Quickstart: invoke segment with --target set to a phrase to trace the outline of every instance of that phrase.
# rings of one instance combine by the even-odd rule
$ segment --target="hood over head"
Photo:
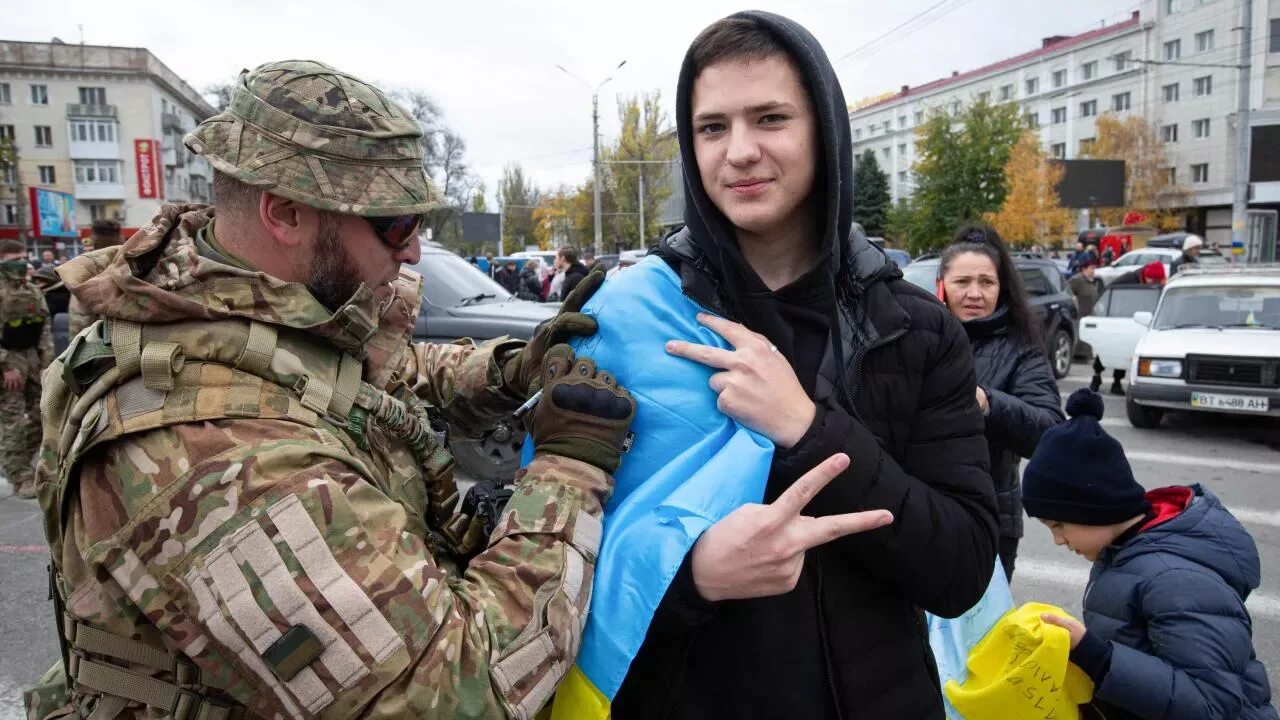
[[[813,191],[819,197],[818,211],[822,227],[819,262],[828,262],[834,271],[848,266],[848,259],[842,257],[844,238],[848,237],[852,226],[852,146],[845,99],[831,63],[822,47],[809,31],[790,19],[764,11],[744,11],[729,17],[750,20],[771,35],[786,51],[810,97],[817,127],[818,157]],[[692,92],[697,75],[692,48],[686,53],[679,77],[676,103],[677,129],[685,186],[685,225],[692,239],[700,248],[716,274],[729,283],[735,283],[735,273],[725,271],[731,268],[739,269],[749,281],[759,282],[738,247],[733,226],[714,204],[703,187],[694,151],[694,133],[692,119]]]

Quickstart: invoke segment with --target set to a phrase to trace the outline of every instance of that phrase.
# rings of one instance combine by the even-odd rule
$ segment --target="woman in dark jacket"
[[[977,382],[976,398],[985,415],[985,429],[999,509],[999,556],[1007,576],[1012,578],[1018,542],[1023,533],[1021,492],[1019,474],[1020,458],[1030,458],[1045,430],[1065,420],[1060,405],[1060,395],[1016,267],[998,234],[988,226],[969,226],[961,229],[939,263],[939,296],[963,324],[972,344]]]

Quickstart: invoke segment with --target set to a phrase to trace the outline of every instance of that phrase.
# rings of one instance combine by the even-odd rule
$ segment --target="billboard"
[[[500,215],[496,213],[485,213],[463,212],[462,217],[462,237],[464,243],[477,246],[487,243],[496,243],[500,232]]]
[[[1125,165],[1123,160],[1057,160],[1064,169],[1063,178],[1058,186],[1061,207],[1076,209],[1125,207]]]
[[[139,198],[163,198],[163,192],[161,188],[159,168],[160,156],[160,145],[152,139],[135,139],[135,164],[137,171],[138,193]]]
[[[74,238],[78,236],[78,232],[74,217],[74,198],[72,194],[35,187],[31,187],[29,192],[32,215],[32,225],[33,235],[37,237],[61,237]]]

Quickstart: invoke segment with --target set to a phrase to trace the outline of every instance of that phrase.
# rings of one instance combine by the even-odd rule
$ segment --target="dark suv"
[[[1032,309],[1042,320],[1046,351],[1055,376],[1060,379],[1066,376],[1070,371],[1075,343],[1078,337],[1078,313],[1073,296],[1057,264],[1049,259],[1015,258],[1015,262],[1027,293]],[[914,261],[902,270],[907,280],[931,293],[935,292],[939,262],[938,257],[927,257]]]
[[[420,262],[410,268],[423,276],[425,296],[414,332],[414,341],[449,342],[465,337],[480,341],[502,336],[528,340],[539,323],[553,316],[559,305],[518,300],[476,267],[438,244],[424,244]],[[503,420],[478,438],[468,437],[458,432],[451,432],[450,447],[458,466],[473,478],[511,482],[518,467],[525,433],[509,420]]]

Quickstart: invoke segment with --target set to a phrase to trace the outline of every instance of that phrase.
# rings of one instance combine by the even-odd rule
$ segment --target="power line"
[[[839,57],[832,65],[837,65],[863,52],[902,29],[908,26],[932,12],[954,0],[941,0],[888,31]],[[953,6],[945,12],[914,28],[902,37],[905,37],[973,0],[959,0],[958,4]]]

